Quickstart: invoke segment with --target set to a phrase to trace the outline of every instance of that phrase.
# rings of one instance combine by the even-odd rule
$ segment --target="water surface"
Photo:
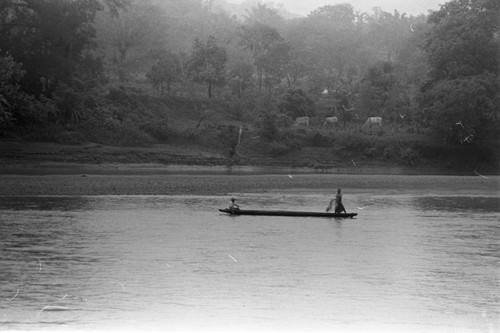
[[[228,206],[229,198],[214,196],[74,196],[1,197],[0,205],[0,330],[79,330],[112,329],[207,330],[231,331],[238,330],[431,332],[498,332],[500,317],[499,261],[500,257],[500,196],[476,191],[473,197],[444,189],[437,194],[391,190],[377,192],[344,189],[344,202],[348,211],[360,213],[355,219],[307,218],[299,217],[228,216],[218,212],[216,208]],[[323,191],[296,191],[236,194],[242,207],[251,209],[324,210],[331,196]]]

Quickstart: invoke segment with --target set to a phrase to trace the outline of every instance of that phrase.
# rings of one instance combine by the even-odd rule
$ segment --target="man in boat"
[[[236,199],[235,198],[231,198],[231,203],[229,207],[229,210],[232,212],[236,211],[240,209],[238,204],[235,203]]]
[[[332,208],[334,202],[335,204],[334,212],[337,214],[342,213],[342,212],[347,213],[342,203],[342,197],[341,190],[340,187],[337,191],[336,197],[330,201],[330,202],[326,210],[328,213]]]

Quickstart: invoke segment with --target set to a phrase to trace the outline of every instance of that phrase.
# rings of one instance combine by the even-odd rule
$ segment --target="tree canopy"
[[[258,124],[265,108],[268,116],[286,110],[287,116],[312,115],[316,117],[337,116],[347,123],[361,122],[364,116],[383,116],[386,123],[403,123],[428,130],[447,143],[460,145],[490,142],[498,139],[499,117],[500,2],[496,0],[451,0],[429,15],[412,16],[396,11],[390,13],[376,7],[371,13],[357,11],[350,3],[322,6],[305,17],[292,17],[283,6],[263,2],[249,8],[240,16],[229,11],[230,7],[223,1],[181,0],[7,0],[0,2],[0,60],[3,67],[0,73],[0,127],[15,130],[30,122],[73,125],[97,118],[112,125],[129,117],[116,114],[114,109],[103,112],[103,95],[117,87],[130,87],[152,94],[191,97],[206,95],[213,100],[215,96],[233,108],[240,119]]]
[[[215,85],[223,85],[225,81],[224,71],[227,60],[226,50],[218,45],[216,38],[211,35],[205,43],[197,38],[195,39],[191,55],[187,66],[188,74],[193,81],[205,84],[207,84],[208,90],[208,97],[212,98],[212,87]]]
[[[493,0],[455,0],[442,6],[441,10],[430,15],[429,19],[430,27],[426,35],[423,46],[429,57],[430,71],[427,83],[423,87],[424,98],[423,107],[431,124],[438,135],[451,142],[463,142],[464,137],[468,137],[472,135],[477,139],[493,138],[498,135],[498,92],[500,88],[498,84],[498,76],[499,66],[498,59],[500,45],[494,36],[498,29],[498,25],[500,14],[500,2]]]

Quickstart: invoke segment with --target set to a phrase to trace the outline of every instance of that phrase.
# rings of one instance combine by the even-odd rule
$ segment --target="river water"
[[[500,332],[500,196],[496,193],[476,191],[472,196],[441,188],[438,194],[422,191],[343,189],[346,210],[360,214],[354,219],[230,216],[219,213],[216,208],[228,206],[228,197],[212,196],[3,196],[0,200],[0,330],[125,330],[250,331],[428,332]],[[324,191],[290,190],[235,194],[242,208],[323,211],[331,197]]]

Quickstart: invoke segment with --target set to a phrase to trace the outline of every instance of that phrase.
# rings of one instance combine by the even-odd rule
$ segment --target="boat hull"
[[[233,215],[243,215],[266,216],[288,216],[311,217],[320,217],[343,218],[352,218],[358,215],[357,213],[339,213],[317,212],[295,211],[266,210],[232,210],[225,208],[227,209],[219,209],[219,211]]]

